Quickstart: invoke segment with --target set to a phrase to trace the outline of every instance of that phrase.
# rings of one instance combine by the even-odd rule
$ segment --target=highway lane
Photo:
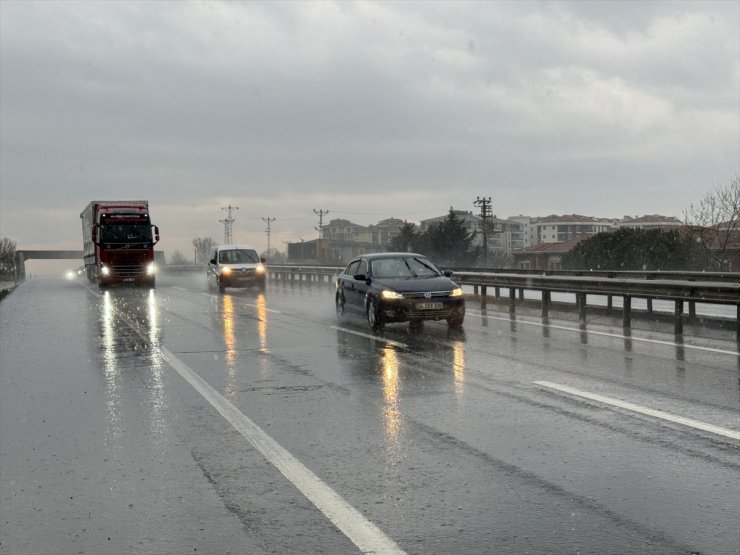
[[[1,358],[0,419],[0,500],[3,553],[234,552],[344,552],[397,549],[412,553],[563,553],[568,552],[735,553],[740,542],[740,494],[738,362],[735,345],[716,341],[679,345],[655,334],[625,338],[612,329],[591,326],[585,333],[562,321],[543,328],[536,319],[511,321],[496,311],[483,314],[471,306],[463,332],[450,332],[445,324],[427,323],[419,334],[397,324],[375,337],[362,321],[336,322],[329,288],[270,287],[265,295],[240,291],[215,296],[199,281],[161,279],[157,291],[113,289],[104,294],[81,283],[30,280],[0,304]]]

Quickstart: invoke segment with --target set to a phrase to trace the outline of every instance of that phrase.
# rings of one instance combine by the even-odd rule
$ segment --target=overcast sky
[[[496,216],[570,214],[609,217],[655,213],[680,217],[684,208],[740,171],[740,1],[575,2],[94,2],[1,0],[0,13],[0,234],[16,241],[19,248],[81,248],[79,212],[92,199],[148,199],[163,238],[158,248],[192,257],[192,238],[206,236],[223,241],[222,206],[238,206],[233,239],[266,249],[265,218],[273,218],[271,245],[284,251],[283,241],[316,238],[317,209],[367,226],[390,216],[414,221],[445,214],[450,207],[477,212],[475,197],[491,196]]]

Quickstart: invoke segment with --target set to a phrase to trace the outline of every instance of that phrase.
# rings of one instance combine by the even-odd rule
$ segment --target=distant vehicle
[[[84,264],[88,280],[95,282],[102,288],[111,284],[138,284],[155,287],[154,245],[159,241],[159,229],[151,224],[148,201],[138,201],[91,201],[80,214],[82,222]]]
[[[408,321],[414,326],[425,320],[446,320],[449,326],[458,327],[462,325],[465,313],[465,303],[461,288],[450,279],[451,272],[442,272],[427,258],[422,255],[411,253],[377,253],[360,256],[352,260],[336,280],[335,304],[338,317],[342,319],[348,312],[365,316],[371,329],[380,331],[386,323]]]
[[[226,287],[245,288],[256,286],[260,290],[264,291],[266,287],[266,276],[265,259],[260,257],[255,249],[248,245],[239,245],[231,244],[217,246],[208,265],[207,276],[209,288],[218,288],[219,292],[224,292]]]

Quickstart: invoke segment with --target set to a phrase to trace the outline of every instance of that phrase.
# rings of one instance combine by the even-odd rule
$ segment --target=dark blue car
[[[446,320],[451,327],[458,327],[462,325],[465,313],[465,303],[461,288],[450,279],[451,272],[442,272],[425,256],[413,253],[376,253],[363,255],[352,260],[336,280],[336,311],[340,319],[350,312],[366,317],[372,330],[381,330],[386,323],[397,322],[410,322],[416,324],[426,320]]]

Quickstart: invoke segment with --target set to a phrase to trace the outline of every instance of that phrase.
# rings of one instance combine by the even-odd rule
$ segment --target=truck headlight
[[[147,265],[146,270],[146,274],[148,275],[152,275],[156,272],[156,268],[154,264],[155,263],[151,263]]]
[[[102,266],[101,271],[102,275],[105,276],[109,276],[110,274],[110,268],[106,266]]]

